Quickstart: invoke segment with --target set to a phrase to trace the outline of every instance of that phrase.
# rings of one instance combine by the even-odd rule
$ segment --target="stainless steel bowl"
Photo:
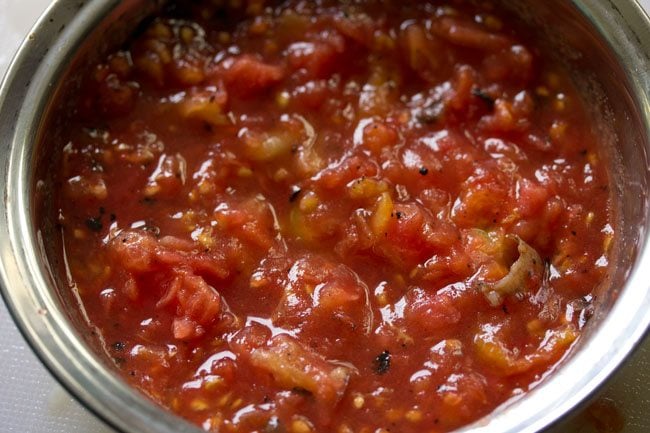
[[[197,428],[162,409],[122,381],[118,373],[104,363],[100,348],[64,275],[59,271],[60,241],[52,222],[39,225],[38,220],[51,204],[52,179],[48,174],[60,156],[47,149],[66,124],[58,114],[78,85],[78,75],[92,61],[124,41],[141,20],[160,7],[162,0],[94,0],[82,1],[56,0],[32,30],[11,66],[0,91],[0,187],[4,197],[0,217],[0,273],[3,296],[20,330],[47,368],[73,394],[109,424],[124,432],[197,432]],[[648,245],[650,168],[650,20],[635,0],[573,0],[525,1],[503,0],[504,5],[519,14],[549,49],[565,62],[588,99],[598,132],[607,146],[611,173],[617,187],[611,192],[620,198],[618,235],[615,245],[615,266],[601,288],[596,311],[579,342],[552,373],[539,381],[537,388],[515,401],[508,402],[488,416],[463,430],[477,432],[537,432],[556,422],[591,396],[641,341],[650,323],[650,249]]]

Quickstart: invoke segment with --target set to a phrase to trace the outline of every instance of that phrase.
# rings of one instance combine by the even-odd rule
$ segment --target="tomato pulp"
[[[505,401],[529,391],[564,356],[593,312],[594,291],[606,275],[615,225],[607,168],[583,104],[568,75],[507,16],[486,2],[288,1],[278,4],[251,1],[174,4],[119,50],[88,72],[64,141],[56,202],[68,269],[91,325],[100,335],[106,355],[131,383],[155,401],[211,432],[446,432],[478,419]]]

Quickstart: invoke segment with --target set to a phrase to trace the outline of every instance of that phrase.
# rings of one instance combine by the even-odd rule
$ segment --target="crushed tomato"
[[[219,2],[179,2],[153,21],[122,50],[111,54],[87,76],[63,144],[56,202],[69,270],[92,325],[100,331],[107,356],[131,383],[157,402],[211,432],[355,433],[449,431],[483,417],[503,402],[530,389],[571,347],[591,314],[595,288],[608,272],[608,256],[615,229],[608,174],[583,104],[566,73],[535,46],[506,13],[501,15],[487,2],[287,1],[277,6],[251,0],[218,6]]]

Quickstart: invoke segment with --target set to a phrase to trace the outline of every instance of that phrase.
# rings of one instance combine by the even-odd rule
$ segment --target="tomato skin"
[[[430,332],[456,324],[461,320],[461,313],[453,306],[453,302],[449,297],[443,296],[433,296],[419,289],[413,289],[407,295],[407,308],[405,312],[405,318],[411,326]]]
[[[328,32],[318,36],[318,40],[311,42],[302,42],[293,44],[288,47],[288,60],[289,64],[293,69],[304,70],[309,78],[328,78],[336,66],[339,55],[345,51],[345,41],[337,32]]]
[[[381,154],[382,149],[389,149],[397,143],[399,139],[398,133],[392,127],[379,122],[372,122],[364,128],[364,145],[370,149],[374,154]]]
[[[119,261],[121,265],[127,270],[136,273],[142,273],[150,271],[154,269],[155,251],[156,246],[153,237],[145,233],[125,231],[121,233],[111,241],[110,253],[115,261]]]
[[[529,31],[504,12],[479,2],[314,2],[221,1],[178,2],[166,15],[156,18],[124,47],[87,72],[61,145],[53,218],[60,224],[67,268],[93,327],[99,331],[108,361],[122,371],[127,381],[160,404],[208,431],[239,433],[449,432],[475,421],[513,397],[532,388],[571,349],[592,312],[597,289],[610,270],[610,252],[618,230],[607,165],[583,101],[565,71],[539,48]]]
[[[267,89],[280,82],[284,76],[284,72],[282,68],[278,66],[266,64],[252,56],[248,55],[244,55],[227,61],[224,73],[223,78],[229,90],[241,97],[251,97],[259,92]]]

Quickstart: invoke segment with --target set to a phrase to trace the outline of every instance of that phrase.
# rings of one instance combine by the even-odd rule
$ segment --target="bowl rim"
[[[65,389],[94,414],[118,431],[151,433],[162,432],[196,433],[201,430],[194,425],[166,411],[132,388],[105,367],[96,355],[87,347],[82,338],[69,328],[69,320],[56,307],[57,301],[47,290],[46,273],[51,273],[50,269],[42,269],[29,246],[38,251],[43,251],[43,238],[33,232],[30,217],[30,181],[21,183],[19,179],[27,179],[33,155],[29,143],[33,143],[48,101],[54,93],[55,84],[86,39],[105,17],[124,3],[152,3],[156,0],[89,0],[77,2],[54,0],[30,31],[12,60],[0,87],[0,147],[8,157],[0,164],[0,181],[2,185],[4,206],[0,212],[0,238],[8,240],[0,244],[0,292],[18,329],[40,361]]]
[[[65,326],[67,319],[56,307],[57,302],[47,290],[46,276],[33,251],[43,249],[43,239],[34,231],[29,215],[31,189],[26,175],[30,170],[28,162],[33,160],[33,149],[28,145],[34,141],[47,100],[41,96],[51,96],[56,80],[92,28],[120,4],[120,0],[89,0],[77,3],[55,0],[36,23],[13,59],[0,88],[0,150],[7,156],[0,164],[0,187],[3,193],[3,207],[0,211],[0,239],[6,239],[0,245],[0,292],[20,332],[43,364],[60,383],[85,406],[112,427],[123,432],[197,432],[202,430],[163,409],[133,389],[106,368],[96,355],[89,350],[78,335]],[[546,383],[530,392],[546,403],[531,405],[531,399],[523,399],[510,404],[506,411],[521,411],[532,416],[514,422],[498,412],[458,431],[525,433],[537,432],[553,424],[591,396],[622,363],[644,337],[650,326],[650,253],[648,229],[644,226],[639,235],[644,242],[621,295],[589,343],[595,353],[602,354],[599,360],[590,359],[586,350],[579,351]],[[621,63],[630,62],[644,66],[627,74],[640,111],[644,111],[645,136],[650,138],[650,19],[637,0],[572,0],[573,4],[597,29],[601,37],[609,44]],[[590,366],[591,376],[582,374],[586,380],[567,388],[563,380],[579,372],[578,363]],[[624,316],[629,324],[624,329],[608,326]],[[552,401],[559,391],[567,398],[560,401]]]

